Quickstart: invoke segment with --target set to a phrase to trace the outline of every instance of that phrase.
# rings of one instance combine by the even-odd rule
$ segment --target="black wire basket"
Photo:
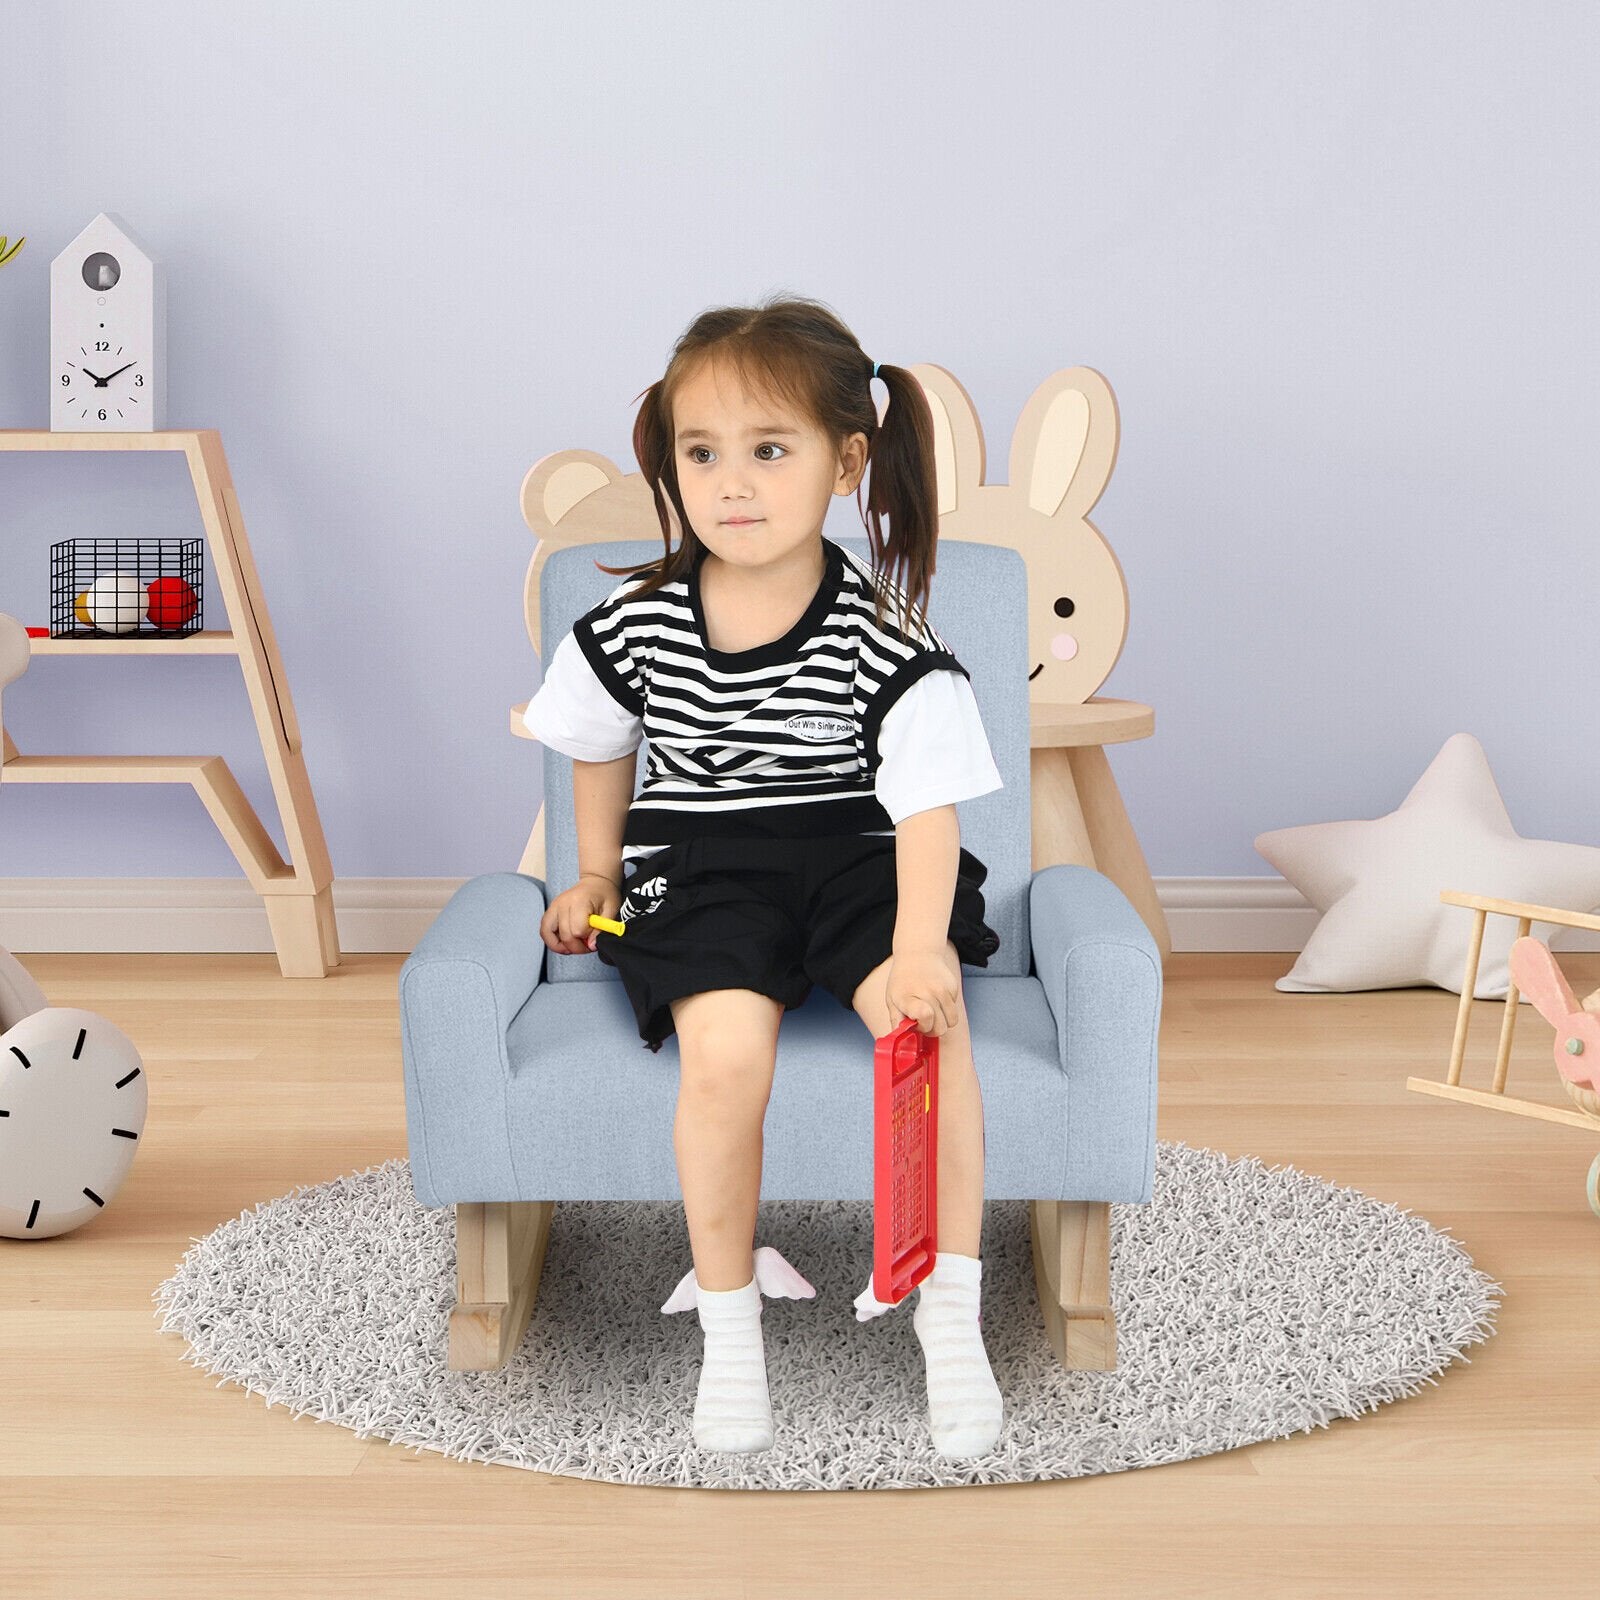
[[[202,630],[202,538],[186,538],[79,538],[52,543],[50,638],[179,637]]]

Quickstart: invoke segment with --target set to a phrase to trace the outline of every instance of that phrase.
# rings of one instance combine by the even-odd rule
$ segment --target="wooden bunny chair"
[[[1149,736],[1154,712],[1145,704],[1095,695],[1121,655],[1130,616],[1126,583],[1115,553],[1088,517],[1111,477],[1118,449],[1119,422],[1114,393],[1102,374],[1083,365],[1055,371],[1038,386],[1024,407],[1012,437],[1007,484],[988,484],[983,433],[973,401],[954,375],[934,364],[912,367],[930,402],[936,438],[940,539],[967,539],[1007,545],[1020,551],[1028,568],[1032,719],[1033,867],[1068,861],[1096,868],[1114,881],[1138,911],[1166,960],[1172,946],[1165,916],[1102,746]]]
[[[934,420],[940,538],[969,539],[1018,549],[1028,569],[1032,710],[1033,868],[1068,862],[1094,867],[1113,880],[1139,912],[1165,960],[1171,947],[1166,919],[1103,749],[1105,744],[1146,737],[1154,730],[1150,706],[1095,695],[1121,653],[1128,626],[1128,593],[1118,558],[1087,516],[1104,491],[1115,462],[1119,435],[1116,400],[1104,376],[1086,366],[1061,369],[1042,381],[1024,409],[1012,438],[1009,484],[985,484],[985,444],[975,406],[958,380],[942,366],[921,363],[909,369],[923,387]],[[625,473],[603,454],[573,448],[543,457],[527,473],[520,492],[523,517],[538,539],[524,584],[524,626],[540,657],[539,580],[550,551],[561,546],[626,539],[660,540],[660,527],[651,491],[640,472]],[[542,878],[545,871],[544,818],[541,807],[517,870]],[[525,739],[524,703],[510,709],[510,730]]]

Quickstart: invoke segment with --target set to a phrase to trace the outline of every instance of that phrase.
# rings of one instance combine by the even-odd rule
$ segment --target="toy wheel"
[[[1600,1217],[1600,1156],[1597,1156],[1588,1173],[1587,1186],[1589,1204],[1596,1215]]]

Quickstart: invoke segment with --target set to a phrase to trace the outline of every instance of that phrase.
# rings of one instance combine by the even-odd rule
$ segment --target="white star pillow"
[[[1483,750],[1472,734],[1456,733],[1445,744],[1398,809],[1380,818],[1285,828],[1256,837],[1256,850],[1323,913],[1293,968],[1275,984],[1280,991],[1336,992],[1430,985],[1460,994],[1474,916],[1470,909],[1440,902],[1442,889],[1589,913],[1600,903],[1600,847],[1524,839],[1514,831]],[[1486,920],[1475,999],[1505,998],[1509,987],[1508,956],[1518,930],[1515,918],[1490,914]],[[1536,921],[1529,932],[1547,943],[1565,929]]]

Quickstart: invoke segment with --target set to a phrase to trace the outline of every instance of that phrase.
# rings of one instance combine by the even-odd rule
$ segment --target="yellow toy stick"
[[[597,915],[591,914],[588,919],[589,926],[603,929],[621,936],[625,931],[625,926],[623,922],[605,918]]]

